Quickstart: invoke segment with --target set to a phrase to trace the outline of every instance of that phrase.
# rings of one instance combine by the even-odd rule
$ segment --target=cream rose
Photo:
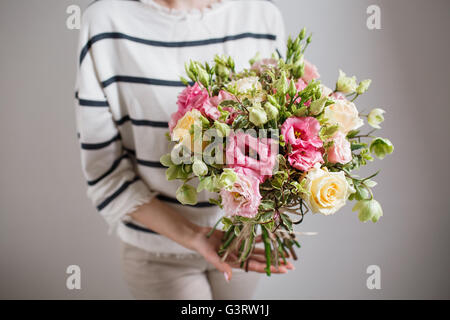
[[[359,116],[358,111],[355,104],[345,99],[337,99],[334,104],[332,104],[325,108],[325,118],[327,118],[331,124],[335,124],[339,125],[339,130],[346,135],[349,131],[354,130],[360,127],[364,124],[363,120]]]
[[[201,122],[200,117],[202,116],[200,111],[196,109],[192,109],[191,111],[186,112],[186,114],[180,119],[178,121],[172,132],[171,137],[172,141],[178,142],[192,150],[192,142],[193,138],[190,132],[190,127],[196,123],[201,127]]]
[[[316,164],[308,173],[306,177],[305,189],[309,192],[309,194],[305,194],[304,199],[313,213],[320,213],[326,215],[330,215],[334,213],[344,206],[349,195],[352,191],[345,177],[344,172],[329,172],[326,168],[321,170],[320,164]]]

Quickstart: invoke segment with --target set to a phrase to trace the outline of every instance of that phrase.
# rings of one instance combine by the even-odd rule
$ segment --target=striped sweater
[[[199,194],[199,203],[194,206],[183,206],[176,201],[175,192],[181,182],[166,180],[165,169],[159,162],[159,157],[169,151],[166,136],[170,116],[177,108],[177,96],[184,86],[179,80],[179,76],[185,76],[184,62],[190,59],[210,62],[215,54],[231,55],[235,60],[237,70],[248,66],[248,61],[258,52],[264,57],[269,57],[274,51],[283,49],[284,27],[280,12],[272,3],[265,1],[222,1],[207,9],[185,12],[166,9],[151,0],[131,1],[106,0],[95,2],[84,11],[80,33],[75,100],[76,125],[81,149],[82,170],[87,183],[87,194],[100,213],[123,241],[152,252],[167,253],[191,253],[193,252],[131,220],[127,214],[156,196],[195,223],[205,226],[212,226],[220,218],[221,209],[208,203],[208,199],[213,196],[206,192]]]

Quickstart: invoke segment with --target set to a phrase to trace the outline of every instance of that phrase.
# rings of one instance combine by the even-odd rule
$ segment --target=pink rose
[[[346,138],[345,134],[339,131],[332,137],[333,145],[327,149],[328,161],[331,163],[337,163],[346,164],[352,160],[351,145],[349,141]]]
[[[304,73],[302,77],[305,82],[309,83],[311,80],[316,79],[320,77],[320,75],[318,72],[317,67],[313,64],[306,60],[304,60],[305,64],[305,68]]]
[[[227,166],[246,175],[251,175],[257,178],[262,183],[267,177],[272,175],[272,171],[275,165],[277,152],[276,147],[278,146],[274,140],[265,138],[257,138],[240,131],[230,134],[227,141],[226,150],[226,160]]]
[[[177,111],[171,115],[171,118],[169,122],[169,127],[170,133],[176,125],[179,119],[183,117],[185,113],[193,109],[197,109],[205,116],[211,119],[215,120],[220,117],[220,113],[217,108],[211,102],[207,90],[199,85],[200,84],[196,83],[192,86],[188,86],[179,94],[177,103],[178,107]]]
[[[303,171],[307,171],[314,166],[315,163],[323,163],[322,153],[323,149],[323,143],[319,136],[320,124],[317,119],[310,117],[289,117],[283,124],[281,128],[281,133],[283,136],[286,143],[292,146],[292,152],[288,156],[288,161],[293,167]]]
[[[258,213],[258,209],[261,199],[261,195],[259,189],[259,182],[256,178],[237,173],[237,178],[230,190],[222,189],[220,193],[222,199],[222,203],[226,216],[234,216],[236,215],[251,218],[255,217]]]

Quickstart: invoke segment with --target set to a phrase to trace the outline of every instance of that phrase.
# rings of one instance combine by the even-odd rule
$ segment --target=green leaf
[[[166,170],[166,177],[168,181],[173,180],[178,178],[179,172],[182,169],[179,166],[173,165]]]
[[[354,151],[367,147],[367,144],[365,143],[361,143],[352,141],[351,146],[351,151]]]
[[[291,232],[293,231],[292,222],[289,216],[285,214],[281,214],[280,216],[282,220],[283,224],[286,228],[288,230]]]
[[[173,166],[171,165],[175,165],[174,164],[171,159],[171,154],[169,153],[167,154],[166,154],[160,157],[160,162],[163,166],[168,167]]]
[[[271,245],[268,232],[264,224],[261,228],[262,230],[262,238],[264,245],[266,261],[266,266],[265,270],[267,275],[270,276],[271,274],[271,260],[272,254]]]
[[[185,205],[187,204],[190,205],[195,205],[197,202],[197,193],[196,189],[192,186],[188,184],[183,184],[177,189],[176,193],[176,197],[179,202]]]

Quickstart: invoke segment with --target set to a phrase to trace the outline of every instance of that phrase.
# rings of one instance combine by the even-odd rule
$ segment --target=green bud
[[[301,40],[302,38],[303,40],[306,35],[306,28],[303,28],[299,34],[298,38]]]
[[[289,84],[288,90],[288,94],[290,97],[294,97],[296,95],[297,91],[295,84],[293,79],[292,78]]]
[[[383,159],[387,154],[391,154],[394,150],[394,146],[393,145],[389,140],[385,138],[378,137],[374,139],[373,139],[370,145],[370,152],[376,155],[379,159]]]
[[[285,95],[287,91],[288,87],[287,79],[286,77],[286,73],[283,71],[280,78],[277,82],[277,94]]]
[[[382,215],[383,217],[383,212],[381,206],[378,201],[374,200],[376,199],[372,199],[370,200],[361,200],[356,203],[352,210],[353,211],[358,211],[358,216],[360,220],[360,221],[365,222],[369,220],[372,220],[372,222],[377,222]]]
[[[325,96],[321,98],[313,101],[312,101],[309,108],[310,108],[310,114],[312,115],[316,115],[320,114],[323,110],[327,101],[328,101],[328,97]]]
[[[222,137],[227,137],[231,129],[230,128],[227,124],[217,121],[214,122],[214,127],[218,130]]]
[[[269,102],[266,102],[264,106],[265,108],[265,110],[269,119],[277,119],[279,113],[278,108],[274,106],[274,105]]]
[[[185,71],[188,77],[192,80],[196,79],[195,78],[195,77],[194,73],[191,70],[189,64],[188,66],[187,62],[185,62]]]
[[[197,203],[197,193],[196,189],[192,186],[187,184],[183,184],[177,189],[176,193],[176,197],[179,202],[185,205],[185,204],[194,205]]]
[[[228,78],[229,74],[230,74],[229,69],[224,66],[220,64],[217,64],[215,70],[216,75],[222,78]]]
[[[232,187],[237,178],[237,176],[235,172],[231,169],[229,168],[225,168],[221,174],[218,182],[220,188],[223,188],[228,189]]]
[[[206,70],[202,68],[198,68],[199,80],[203,85],[203,86],[208,87],[209,85],[209,75],[206,71]]]
[[[193,173],[197,176],[203,176],[207,174],[208,173],[208,169],[207,165],[202,161],[197,159],[193,162],[192,169]]]
[[[259,106],[254,106],[250,108],[249,109],[249,118],[250,122],[251,122],[257,126],[259,126],[265,124],[268,120],[266,111],[261,107]]]
[[[367,91],[371,83],[371,79],[368,79],[361,81],[356,89],[356,93],[360,95]]]
[[[231,56],[229,56],[227,62],[228,65],[233,71],[235,67],[235,63]]]
[[[184,85],[188,86],[189,85],[189,81],[185,78],[181,76],[180,79],[180,80]]]
[[[306,106],[303,106],[299,108],[294,111],[294,115],[298,117],[301,117],[305,115],[308,109]]]
[[[376,109],[371,110],[368,116],[368,122],[370,126],[377,129],[381,129],[382,128],[378,125],[384,121],[384,116],[382,115],[386,112],[384,110],[379,108],[374,108]]]
[[[279,105],[277,101],[274,96],[270,95],[268,95],[267,98],[268,102],[269,102],[273,105],[278,107]]]
[[[345,73],[341,70],[339,70],[339,76],[336,85],[336,90],[346,94],[354,92],[357,88],[356,78],[355,76],[351,77],[347,77]]]

